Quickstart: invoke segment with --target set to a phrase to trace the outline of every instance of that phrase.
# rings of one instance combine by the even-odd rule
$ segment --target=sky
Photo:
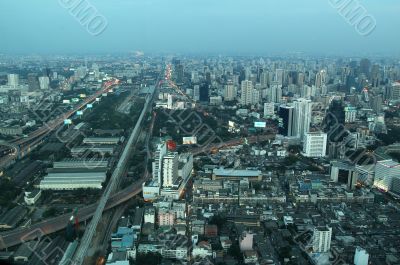
[[[348,55],[357,54],[373,54],[396,55],[400,54],[399,20],[400,0],[210,0],[0,0],[0,53],[16,54],[123,53],[141,50],[146,53],[217,54],[285,54],[301,52],[311,54]],[[345,1],[353,1],[352,5],[359,5],[365,8],[367,16],[361,16],[367,22],[373,18],[376,22],[376,28],[366,36],[360,35],[356,26],[350,25],[333,4]],[[77,1],[93,6],[97,11],[97,21],[107,23],[107,27],[97,35],[91,35],[87,25],[82,25],[66,5]]]

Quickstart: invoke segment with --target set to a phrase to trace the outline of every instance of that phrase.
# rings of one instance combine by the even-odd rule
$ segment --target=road
[[[78,248],[74,256],[73,260],[73,264],[79,265],[83,264],[89,247],[95,233],[96,229],[106,205],[107,202],[111,194],[116,188],[120,178],[123,174],[126,169],[127,164],[130,156],[132,152],[134,144],[136,141],[140,131],[146,113],[148,113],[149,109],[152,105],[154,93],[154,90],[153,93],[146,96],[146,101],[142,111],[136,124],[127,142],[123,152],[114,171],[112,175],[109,183],[102,196],[92,219],[88,226],[86,227],[85,232],[81,240]]]
[[[72,213],[67,213],[38,223],[26,228],[20,228],[5,232],[0,233],[0,249],[4,249],[10,247],[15,246],[27,241],[37,239],[49,234],[57,232],[64,229],[69,221]],[[142,186],[146,179],[142,178],[136,183],[113,195],[108,201],[105,207],[105,210],[110,209],[127,201],[137,195],[142,191]],[[80,209],[77,215],[81,223],[82,222],[91,218],[97,207],[96,203]]]
[[[11,141],[7,144],[1,142],[1,145],[6,145],[12,147],[14,151],[0,159],[0,168],[8,165],[14,160],[19,157],[23,157],[37,146],[42,140],[45,137],[51,132],[64,123],[64,120],[69,118],[73,115],[78,111],[84,108],[88,104],[93,102],[102,94],[108,92],[111,88],[119,83],[119,80],[112,80],[104,84],[103,88],[87,98],[76,106],[71,110],[58,116],[58,117],[46,123],[42,126],[36,130],[32,132],[25,138],[21,138]]]

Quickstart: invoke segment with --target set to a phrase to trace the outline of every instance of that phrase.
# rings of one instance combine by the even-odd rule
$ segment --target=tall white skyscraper
[[[237,93],[236,87],[234,85],[232,81],[228,81],[224,88],[224,100],[227,101],[231,101],[236,99]]]
[[[173,98],[172,94],[168,94],[167,99],[167,109],[173,109]]]
[[[313,252],[322,253],[324,252],[328,252],[330,249],[332,233],[332,228],[330,227],[327,226],[323,227],[316,227],[314,228],[313,239]]]
[[[9,74],[7,75],[8,81],[8,85],[11,86],[15,87],[19,85],[19,78],[18,74]]]
[[[162,171],[163,178],[163,187],[173,187],[174,183],[178,176],[178,153],[174,152],[173,152],[166,154],[163,159],[163,168],[162,166],[163,172]]]
[[[49,89],[50,80],[48,76],[43,76],[39,77],[39,83],[40,89],[45,90]]]
[[[309,157],[322,157],[326,156],[327,139],[327,135],[326,133],[316,132],[309,132],[305,134],[303,145],[303,150],[304,156]]]
[[[295,101],[294,102],[294,136],[299,137],[297,138],[303,139],[305,133],[309,132],[311,119],[312,105],[312,101],[307,99],[300,98]]]
[[[166,155],[167,151],[167,147],[165,142],[162,143],[157,145],[157,148],[155,152],[154,160],[152,164],[152,170],[153,180],[157,180],[158,184],[161,185],[162,183],[162,169],[163,157]]]
[[[241,84],[241,103],[242,105],[246,105],[253,104],[253,84],[252,82],[247,80],[243,80]]]

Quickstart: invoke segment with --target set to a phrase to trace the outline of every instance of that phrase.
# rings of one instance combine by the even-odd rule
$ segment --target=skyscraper
[[[282,123],[280,124],[279,133],[285,136],[293,136],[293,125],[294,127],[293,120],[294,116],[293,111],[294,113],[294,107],[292,106],[284,105],[280,105],[278,113],[279,113],[279,117],[282,119]]]
[[[199,91],[199,100],[202,102],[208,102],[209,100],[209,85],[207,83],[204,83],[200,86]]]
[[[327,226],[323,226],[319,227],[315,227],[314,229],[313,238],[313,252],[321,253],[326,252],[328,252],[330,249],[332,233],[332,228]]]
[[[245,80],[241,82],[241,104],[243,105],[247,105],[252,104],[253,94],[253,85],[251,81]]]
[[[270,117],[274,115],[275,114],[274,111],[274,103],[264,103],[264,117],[267,118],[265,117]]]
[[[227,101],[231,101],[236,99],[237,93],[236,88],[233,83],[232,81],[228,81],[224,88],[224,100]]]
[[[271,86],[268,91],[269,91],[268,96],[268,98],[269,102],[280,103],[282,100],[282,85],[277,82],[272,82]]]
[[[309,132],[311,119],[312,105],[312,101],[307,99],[301,98],[294,101],[294,136],[299,137],[297,138],[303,139],[305,133]]]
[[[162,171],[163,178],[163,187],[173,187],[174,183],[178,176],[178,153],[174,152],[173,152],[166,154],[163,158],[163,168],[162,166],[163,172]]]
[[[400,164],[392,160],[382,160],[384,161],[379,161],[376,163],[375,170],[374,186],[386,192],[391,190],[392,180],[392,179],[396,177],[400,177]]]

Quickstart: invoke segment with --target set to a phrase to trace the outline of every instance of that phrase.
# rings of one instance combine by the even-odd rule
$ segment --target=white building
[[[275,112],[274,111],[274,103],[270,102],[272,103],[264,103],[264,118],[269,117],[270,117],[274,116]]]
[[[76,172],[72,173],[70,172],[54,173],[50,173],[44,177],[44,179],[40,181],[39,188],[42,190],[63,190],[86,189],[102,189],[102,184],[106,179],[106,174],[105,170],[100,172]]]
[[[313,239],[313,252],[322,253],[324,252],[328,252],[330,249],[332,233],[332,228],[330,227],[327,226],[323,227],[316,227],[314,228]]]
[[[162,173],[163,179],[163,187],[173,187],[176,179],[178,178],[178,164],[179,162],[178,157],[178,153],[174,152],[171,152],[164,156],[163,161]]]
[[[303,150],[304,156],[309,157],[324,157],[326,154],[327,139],[327,135],[326,133],[318,132],[310,132],[305,134],[303,146]]]
[[[280,103],[282,100],[282,85],[276,82],[272,82],[271,86],[268,90],[268,98],[269,102],[278,103]]]
[[[178,176],[180,177],[184,180],[188,178],[192,171],[193,167],[193,155],[190,153],[185,153],[180,155],[179,154],[179,159]]]
[[[236,99],[237,94],[237,90],[232,81],[228,81],[224,88],[224,100],[227,101],[231,101]]]
[[[8,85],[13,87],[17,87],[19,84],[19,78],[18,74],[8,74],[7,77],[8,81]]]
[[[386,192],[391,190],[392,179],[395,177],[400,177],[400,164],[392,160],[382,160],[384,161],[379,161],[376,163],[375,170],[374,186]]]
[[[369,256],[368,252],[364,249],[360,247],[357,247],[355,251],[354,261],[354,265],[368,265]]]
[[[298,137],[298,138],[302,139],[304,138],[304,134],[309,132],[311,120],[312,102],[311,100],[301,98],[294,101],[294,136]]]
[[[158,218],[159,226],[173,226],[175,222],[175,215],[174,211],[168,209],[162,208],[160,208],[158,214]]]
[[[42,76],[40,77],[39,78],[39,83],[40,89],[45,90],[49,89],[50,81],[49,77],[47,76]]]
[[[167,147],[165,142],[162,143],[157,145],[157,149],[156,149],[154,158],[154,162],[152,162],[152,170],[153,180],[157,181],[160,186],[162,183],[162,171],[161,173],[163,158],[167,152]]]
[[[252,81],[244,80],[243,80],[241,84],[241,103],[242,105],[246,105],[253,104],[253,86]]]

